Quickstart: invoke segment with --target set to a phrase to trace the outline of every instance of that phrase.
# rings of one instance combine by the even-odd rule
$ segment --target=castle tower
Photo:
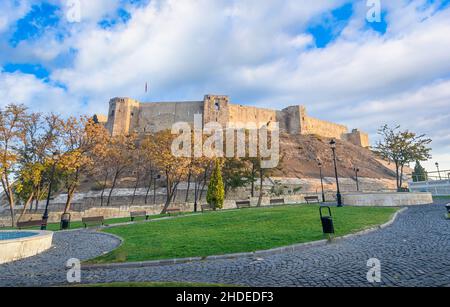
[[[140,104],[138,101],[132,99],[126,98],[112,98],[109,103],[109,108],[108,121],[106,126],[112,136],[119,135],[129,134],[132,130],[137,121]]]
[[[206,95],[204,98],[204,112],[203,110],[204,123],[217,122],[221,124],[225,127],[229,120],[229,102],[230,100],[228,96]]]

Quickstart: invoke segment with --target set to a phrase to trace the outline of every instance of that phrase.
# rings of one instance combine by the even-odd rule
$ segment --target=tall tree
[[[2,187],[8,202],[9,203],[12,226],[15,224],[15,214],[14,210],[15,202],[13,188],[14,190],[15,173],[19,157],[18,149],[25,136],[25,124],[28,119],[28,115],[24,106],[20,105],[10,104],[2,110],[0,108],[0,172]]]
[[[19,156],[17,173],[18,177],[16,181],[16,193],[20,200],[24,202],[24,206],[21,214],[18,220],[20,220],[34,200],[38,203],[43,197],[43,186],[47,186],[48,181],[45,175],[48,171],[47,162],[48,158],[55,146],[59,133],[59,124],[60,120],[58,116],[53,114],[45,117],[38,113],[32,113],[24,124],[25,132],[23,140],[18,149]]]
[[[374,150],[377,153],[383,158],[394,163],[396,170],[396,176],[397,188],[399,191],[403,187],[404,167],[408,164],[417,161],[425,161],[431,158],[431,148],[427,146],[433,141],[430,138],[426,138],[424,134],[418,136],[416,133],[406,130],[404,131],[400,130],[400,126],[390,127],[387,125],[382,126],[378,132],[382,139],[377,144]]]
[[[165,130],[155,134],[151,137],[147,139],[149,154],[151,155],[156,167],[160,173],[164,175],[166,183],[166,200],[161,214],[165,214],[173,199],[176,191],[181,181],[187,178],[190,163],[190,159],[181,157],[176,157],[171,150],[173,141],[175,137],[170,130]]]
[[[112,184],[109,193],[106,206],[107,205],[108,207],[111,203],[111,199],[113,191],[116,187],[121,175],[129,168],[133,165],[133,161],[134,159],[133,154],[136,144],[136,140],[137,136],[134,134],[130,135],[119,135],[111,137],[109,142],[107,146],[109,147],[107,150],[107,166],[110,170],[110,174],[112,175]]]
[[[207,194],[207,201],[214,210],[223,208],[225,197],[225,192],[223,180],[222,178],[221,167],[219,160],[218,159],[215,161],[215,165],[209,184]]]
[[[413,181],[416,182],[420,182],[427,181],[428,179],[428,174],[424,167],[420,164],[420,161],[416,161],[416,162],[413,173],[412,172]]]
[[[108,136],[106,129],[102,125],[96,124],[92,119],[82,116],[78,118],[71,117],[62,122],[62,129],[61,138],[63,145],[60,159],[58,163],[58,167],[62,174],[64,185],[67,193],[67,197],[65,205],[64,213],[69,213],[72,200],[75,193],[79,186],[83,174],[85,174],[93,167],[95,152],[99,152],[104,151]]]

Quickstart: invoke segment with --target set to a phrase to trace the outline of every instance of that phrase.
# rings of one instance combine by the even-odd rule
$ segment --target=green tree
[[[208,188],[207,195],[207,202],[211,205],[214,210],[223,208],[224,201],[225,197],[225,192],[223,180],[222,181],[221,166],[218,159],[215,162],[215,167],[211,176]]]
[[[431,149],[427,146],[433,141],[430,139],[425,137],[425,135],[418,135],[415,133],[407,130],[401,131],[399,126],[392,128],[385,124],[378,132],[382,136],[382,140],[378,142],[374,150],[377,153],[383,158],[394,163],[396,168],[397,187],[400,191],[403,185],[404,166],[415,161],[425,161],[431,158]]]
[[[223,179],[225,186],[225,194],[227,194],[230,190],[234,190],[241,187],[245,187],[251,180],[248,178],[250,174],[246,164],[243,160],[235,158],[226,158],[222,169]]]
[[[427,181],[428,179],[428,175],[425,169],[420,163],[420,161],[416,161],[416,166],[415,164],[414,170],[412,174],[413,180],[414,182],[418,182]]]

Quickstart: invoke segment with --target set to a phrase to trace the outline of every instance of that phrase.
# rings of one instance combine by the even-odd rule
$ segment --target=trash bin
[[[70,228],[70,225],[71,217],[70,213],[66,213],[61,216],[60,230],[66,230]]]
[[[331,208],[327,206],[321,206],[319,210],[320,212],[320,216],[322,224],[323,232],[325,234],[333,234],[335,233],[333,220],[331,210]],[[328,214],[330,215],[326,216],[323,213],[323,212],[324,209],[328,209]]]

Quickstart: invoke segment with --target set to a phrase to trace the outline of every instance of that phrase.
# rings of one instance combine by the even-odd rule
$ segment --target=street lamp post
[[[48,213],[48,209],[52,191],[54,178],[56,168],[57,160],[59,154],[58,150],[53,153],[53,162],[50,180],[49,186],[46,203],[45,209],[44,213],[42,217],[43,222],[42,220],[41,230],[46,230],[47,226],[48,217],[49,217]]]
[[[354,169],[356,177],[356,181],[357,189],[358,193],[360,191],[359,184],[359,179],[358,174],[360,171],[360,169],[355,167]]]
[[[323,166],[321,162],[318,163],[318,164],[320,172],[321,187],[322,195],[322,199],[324,203],[325,201],[325,197],[324,188],[323,181],[322,166]]]
[[[439,167],[439,163],[437,161],[435,164],[438,172],[439,180],[443,180],[442,179]]]
[[[343,207],[342,201],[342,197],[340,191],[339,181],[337,168],[336,149],[336,142],[333,138],[330,143],[333,154],[333,158],[335,171],[336,182],[337,190],[337,206],[339,207]]]

